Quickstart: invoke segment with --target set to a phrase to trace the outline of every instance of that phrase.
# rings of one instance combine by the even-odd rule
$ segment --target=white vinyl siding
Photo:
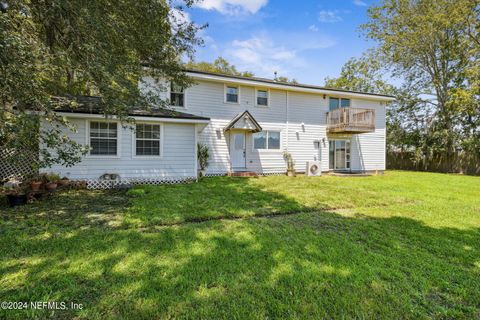
[[[307,161],[321,160],[322,171],[329,171],[329,139],[348,139],[351,143],[350,165],[352,170],[385,170],[385,105],[377,101],[344,97],[351,107],[375,109],[375,131],[371,133],[342,135],[327,133],[326,114],[329,110],[329,100],[328,95],[269,88],[268,107],[258,107],[257,103],[258,89],[263,90],[263,86],[238,85],[234,83],[196,79],[196,84],[185,90],[185,99],[188,99],[188,113],[211,118],[209,124],[198,132],[197,141],[207,144],[210,150],[210,159],[206,174],[225,174],[231,170],[230,153],[230,132],[223,130],[233,118],[247,110],[257,121],[264,131],[279,131],[281,139],[280,148],[274,150],[254,149],[253,133],[246,133],[246,170],[262,173],[278,173],[285,172],[286,166],[282,151],[287,150],[292,154],[297,172],[305,172]],[[164,129],[160,140],[163,145],[160,157],[136,157],[135,152],[135,141],[134,130],[118,125],[118,157],[94,157],[89,155],[83,159],[81,163],[69,168],[58,166],[47,169],[72,178],[94,179],[105,173],[118,173],[123,177],[187,177],[196,176],[195,165],[195,125],[189,124],[170,123],[158,121]],[[72,121],[79,127],[77,133],[70,133],[74,140],[82,144],[89,140],[87,121],[79,118]],[[227,87],[231,85],[238,88],[238,102],[225,104]],[[164,97],[168,99],[169,83]]]
[[[186,178],[196,177],[195,164],[195,124],[166,123],[161,123],[163,142],[163,151],[161,157],[139,157],[135,156],[135,130],[131,127],[123,127],[118,123],[119,141],[119,154],[116,158],[108,157],[98,157],[88,156],[83,158],[81,162],[71,167],[67,167],[55,165],[50,168],[43,169],[48,172],[52,171],[57,173],[61,176],[65,176],[71,179],[97,179],[102,175],[106,173],[115,173],[119,174],[121,178]],[[70,118],[71,123],[76,126],[77,130],[76,132],[65,131],[73,140],[81,144],[85,144],[88,120],[77,118]]]

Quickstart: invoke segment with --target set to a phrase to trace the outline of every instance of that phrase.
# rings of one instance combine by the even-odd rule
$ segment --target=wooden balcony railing
[[[327,112],[327,128],[328,132],[333,133],[360,133],[373,132],[375,129],[375,109],[357,108],[340,108]]]

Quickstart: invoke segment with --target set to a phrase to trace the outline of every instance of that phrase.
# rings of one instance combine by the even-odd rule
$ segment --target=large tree
[[[185,68],[190,69],[207,72],[219,73],[229,75],[249,77],[253,77],[255,73],[248,71],[238,71],[235,65],[231,64],[229,61],[222,57],[218,57],[212,62],[208,62],[204,61],[198,62],[191,60],[185,64]]]
[[[421,132],[424,125],[423,117],[418,114],[419,111],[424,109],[427,103],[424,99],[420,98],[417,92],[411,88],[405,87],[396,87],[388,82],[388,70],[378,53],[372,50],[367,52],[359,58],[352,58],[348,60],[342,68],[339,77],[335,78],[326,78],[325,86],[331,88],[338,88],[362,92],[391,95],[395,96],[396,100],[387,106],[387,150],[416,148],[422,146]]]
[[[380,94],[394,94],[394,87],[385,80],[387,70],[375,51],[368,51],[359,58],[354,57],[349,59],[342,68],[338,78],[331,78],[327,77],[325,80],[325,86],[331,88],[341,88],[341,89]]]
[[[194,49],[201,41],[195,34],[200,28],[187,20],[180,5],[175,7],[168,0],[105,0],[85,1],[63,0],[16,0],[1,4],[4,10],[0,11],[0,150],[5,157],[5,150],[34,150],[40,141],[40,165],[50,165],[56,162],[68,165],[80,160],[81,147],[62,135],[59,126],[69,124],[53,112],[56,104],[75,104],[75,95],[95,95],[101,98],[99,107],[107,115],[114,115],[125,120],[131,108],[150,108],[164,105],[156,90],[149,90],[147,84],[141,85],[148,90],[140,90],[139,84],[145,76],[169,79],[186,86],[191,82],[182,72],[181,56],[192,56]],[[38,130],[39,119],[48,122],[48,129]],[[183,6],[191,6],[195,0],[185,0]]]
[[[369,22],[362,26],[368,37],[378,42],[380,52],[393,74],[404,80],[406,87],[416,92],[422,93],[424,97],[432,97],[419,111],[425,119],[426,139],[425,144],[431,152],[449,154],[459,147],[472,147],[465,144],[465,129],[467,125],[473,128],[478,125],[479,118],[478,99],[478,88],[474,92],[478,78],[478,66],[480,62],[478,52],[475,48],[478,44],[479,30],[479,0],[383,0],[381,5],[369,8]],[[469,129],[469,136],[478,139],[478,129]]]

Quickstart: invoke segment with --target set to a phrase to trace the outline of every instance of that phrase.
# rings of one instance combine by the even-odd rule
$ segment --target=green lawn
[[[0,296],[2,301],[62,301],[83,303],[83,310],[36,311],[30,310],[0,310],[0,318],[58,318],[73,317],[89,319],[212,318],[413,318],[480,318],[480,177],[391,171],[382,176],[362,177],[318,177],[208,178],[196,184],[138,187],[128,192],[100,191],[72,191],[55,195],[52,199],[15,209],[2,209],[0,227]]]

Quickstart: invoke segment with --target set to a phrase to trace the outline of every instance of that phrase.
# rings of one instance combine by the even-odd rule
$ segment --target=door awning
[[[247,110],[242,113],[239,114],[233,118],[230,122],[224,129],[226,131],[234,129],[241,130],[243,130],[251,132],[258,132],[262,131],[262,128],[250,113]]]

